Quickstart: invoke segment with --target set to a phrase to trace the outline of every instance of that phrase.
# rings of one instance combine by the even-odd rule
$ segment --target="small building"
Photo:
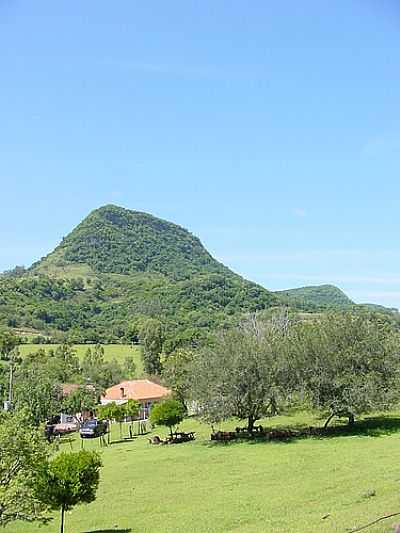
[[[111,402],[115,402],[117,404],[124,404],[130,399],[138,401],[141,405],[140,418],[147,419],[153,404],[158,402],[171,394],[170,390],[158,384],[146,379],[140,380],[132,380],[122,382],[107,389],[101,399],[101,404],[105,405]]]

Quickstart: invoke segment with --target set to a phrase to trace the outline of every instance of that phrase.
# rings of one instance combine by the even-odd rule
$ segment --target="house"
[[[113,402],[120,404],[126,403],[130,399],[138,401],[141,405],[140,418],[147,419],[153,404],[158,402],[171,394],[170,390],[147,379],[142,379],[140,380],[132,380],[122,382],[107,389],[101,399],[101,404],[104,405]]]

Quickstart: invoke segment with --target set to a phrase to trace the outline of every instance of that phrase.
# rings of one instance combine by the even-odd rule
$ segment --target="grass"
[[[193,419],[184,420],[181,429],[197,431],[197,441],[171,446],[150,446],[146,436],[120,441],[118,424],[112,427],[113,444],[101,449],[97,441],[85,440],[85,449],[101,450],[104,465],[97,500],[90,505],[77,507],[67,514],[67,532],[86,533],[119,531],[168,533],[191,532],[280,532],[285,533],[344,532],[386,514],[400,510],[400,412],[387,417],[376,416],[366,419],[356,426],[354,434],[344,433],[321,438],[314,437],[297,439],[287,442],[254,442],[210,443],[209,428]],[[298,413],[292,416],[280,417],[262,422],[264,426],[299,427],[322,423],[309,413]],[[5,529],[6,533],[49,533],[58,530],[57,516],[49,526],[41,527],[31,524],[14,524]],[[370,528],[371,533],[393,531],[394,518]],[[79,439],[75,436],[69,441],[64,441],[61,446],[65,451],[81,449]],[[165,436],[167,428],[157,428],[154,433]],[[234,428],[235,422],[224,426]]]
[[[105,361],[115,359],[122,362],[126,356],[133,356],[135,361],[138,375],[139,377],[143,372],[143,367],[141,357],[141,350],[139,346],[134,346],[126,344],[109,344],[104,346],[103,344]],[[48,350],[55,349],[60,345],[54,344],[45,344],[41,345],[37,344],[24,344],[19,346],[19,350],[22,356],[42,349]],[[79,358],[82,360],[86,352],[89,347],[94,348],[94,345],[82,344],[73,345]]]

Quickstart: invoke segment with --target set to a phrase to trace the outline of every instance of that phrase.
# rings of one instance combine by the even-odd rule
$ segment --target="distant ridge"
[[[313,286],[309,286],[281,291],[277,291],[275,294],[285,299],[289,303],[293,305],[309,305],[321,308],[338,307],[348,307],[356,304],[339,288],[333,285],[325,284],[326,285]]]

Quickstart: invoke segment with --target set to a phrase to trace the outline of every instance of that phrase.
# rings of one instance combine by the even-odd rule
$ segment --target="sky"
[[[328,283],[337,285],[358,303],[371,302],[400,308],[399,200],[400,196],[400,6],[397,0],[321,0],[241,1],[202,0],[158,1],[0,0],[0,270],[30,264],[52,250],[91,210],[108,203],[151,213],[183,226],[199,237],[213,256],[247,278],[273,290]]]

